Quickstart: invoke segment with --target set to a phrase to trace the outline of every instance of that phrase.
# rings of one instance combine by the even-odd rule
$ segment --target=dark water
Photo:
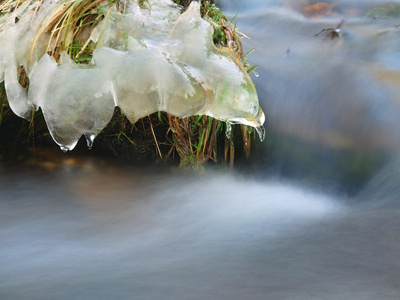
[[[400,299],[400,216],[399,103],[398,82],[400,69],[398,51],[399,33],[394,27],[400,20],[365,20],[348,14],[342,29],[344,38],[331,40],[314,34],[341,22],[337,19],[308,20],[279,1],[254,1],[244,7],[244,1],[225,1],[227,12],[232,15],[239,6],[242,11],[237,20],[239,27],[252,38],[245,42],[246,48],[257,48],[250,61],[258,66],[259,77],[254,77],[267,118],[267,143],[256,145],[252,160],[243,169],[227,170],[181,171],[160,166],[144,167],[125,166],[121,163],[73,153],[44,153],[46,158],[25,167],[3,162],[0,171],[0,299],[282,299]],[[336,1],[347,5],[374,1]],[[348,185],[356,186],[352,194],[346,194]]]

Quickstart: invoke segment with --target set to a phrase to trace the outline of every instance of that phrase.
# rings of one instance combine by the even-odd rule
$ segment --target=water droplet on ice
[[[91,150],[92,148],[95,137],[95,134],[85,134],[85,136],[87,144],[88,149]]]
[[[69,151],[69,148],[65,146],[60,146],[60,149],[65,153]]]

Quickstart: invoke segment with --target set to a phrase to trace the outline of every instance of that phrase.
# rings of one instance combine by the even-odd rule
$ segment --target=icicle
[[[18,73],[17,69],[15,65],[10,65],[5,71],[5,88],[9,104],[14,113],[20,117],[29,120],[31,119],[32,115],[33,106],[31,102],[28,98],[28,94],[26,89],[21,86],[18,81]]]
[[[96,135],[92,133],[90,134],[85,134],[85,136],[87,144],[88,149],[91,150],[93,145],[94,140],[96,136]]]
[[[260,127],[255,127],[256,130],[258,134],[259,138],[261,142],[264,141],[266,133],[264,126],[258,126]]]
[[[230,123],[226,122],[226,132],[225,130],[226,138],[231,141],[232,141],[232,125]]]

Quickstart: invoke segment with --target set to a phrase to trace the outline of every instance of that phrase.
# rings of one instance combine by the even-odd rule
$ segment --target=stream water
[[[400,40],[399,19],[365,19],[359,17],[380,1],[336,1],[335,16],[321,19],[306,19],[293,1],[227,1],[221,3],[229,17],[240,11],[236,25],[252,39],[243,41],[246,49],[257,48],[249,57],[250,64],[258,64],[256,82],[261,104],[266,115],[267,141],[255,145],[251,160],[232,170],[183,171],[159,166],[140,167],[75,153],[43,153],[44,158],[24,167],[5,162],[0,167],[0,299],[256,299],[400,299],[400,135],[398,129],[400,124],[399,89],[400,69],[398,47]],[[344,18],[339,36],[333,39],[324,32],[316,36],[323,29],[336,28]]]

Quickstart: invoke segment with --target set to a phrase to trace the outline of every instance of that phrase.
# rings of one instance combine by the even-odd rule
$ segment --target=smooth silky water
[[[255,145],[251,160],[231,170],[184,171],[159,166],[143,167],[126,166],[121,163],[80,154],[59,152],[24,168],[5,162],[0,169],[0,299],[400,299],[400,229],[399,88],[400,70],[398,49],[400,33],[396,27],[400,20],[361,20],[348,13],[341,29],[342,38],[332,39],[317,34],[323,29],[336,27],[342,19],[309,20],[287,9],[294,1],[257,1],[242,7],[242,1],[222,1],[226,13],[233,17],[238,9],[237,25],[252,38],[244,41],[247,50],[257,48],[250,58],[251,64],[258,64],[259,77],[253,76],[266,117],[266,141]],[[350,6],[362,3],[373,5],[373,1],[336,1]]]

